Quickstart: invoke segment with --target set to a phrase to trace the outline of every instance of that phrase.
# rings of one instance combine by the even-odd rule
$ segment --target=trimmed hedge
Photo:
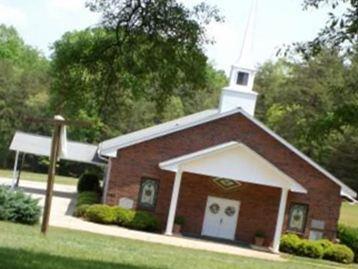
[[[321,240],[313,241],[302,239],[295,234],[286,234],[282,236],[280,244],[280,251],[296,255],[308,257],[313,258],[321,258],[342,263],[350,263],[353,261],[354,255],[353,251],[348,247],[344,245],[339,244],[335,244],[330,241],[325,239]]]
[[[99,196],[97,192],[90,191],[86,191],[84,192],[78,193],[77,198],[76,207],[78,207],[82,205],[90,205],[95,204],[99,202]]]
[[[353,262],[354,258],[354,254],[352,250],[348,247],[344,245],[340,244],[332,244],[325,252],[323,258],[329,260],[342,263],[348,264]]]
[[[297,251],[296,254],[300,256],[308,257],[313,258],[322,258],[324,253],[324,250],[322,246],[319,242],[316,241],[302,240],[301,241],[297,247]]]
[[[85,214],[87,210],[90,206],[89,204],[83,204],[81,205],[76,207],[76,208],[73,215],[77,217],[85,217]]]
[[[101,191],[99,178],[96,174],[92,173],[85,172],[80,176],[78,181],[77,188],[78,193],[85,192],[95,192],[100,193]]]
[[[112,207],[108,206],[109,205],[97,204],[93,204],[95,205],[91,205],[85,210],[84,214],[85,218],[89,220],[90,221],[103,224],[111,224],[115,223],[116,217],[115,212]]]
[[[11,222],[27,224],[32,225],[38,223],[41,213],[41,209],[38,204],[39,200],[38,199],[34,199],[29,195],[20,190],[14,191],[9,188],[4,186],[0,186],[0,220],[11,221]]]
[[[76,216],[84,216],[87,220],[98,223],[107,224],[116,224],[127,228],[146,231],[157,231],[159,228],[159,223],[153,214],[148,212],[131,210],[118,207],[113,207],[106,205],[98,204],[93,205],[82,205],[76,212]]]
[[[346,226],[344,225],[339,225],[338,230],[338,239],[339,237],[341,243],[347,246],[353,251],[354,255],[354,261],[357,262],[358,262],[358,228]]]

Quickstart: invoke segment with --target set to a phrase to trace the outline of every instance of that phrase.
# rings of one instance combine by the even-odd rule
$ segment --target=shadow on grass
[[[52,255],[44,253],[34,252],[21,249],[16,249],[0,247],[0,268],[9,269],[78,269],[83,269],[81,268],[90,269],[110,269],[114,268],[119,269],[161,269],[156,267],[138,266],[130,264],[120,263],[115,263],[97,260],[86,260],[78,258],[65,257],[56,255]]]

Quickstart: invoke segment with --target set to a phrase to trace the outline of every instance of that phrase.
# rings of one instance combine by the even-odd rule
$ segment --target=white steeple
[[[251,0],[253,1],[251,10],[245,32],[243,43],[239,57],[235,63],[231,67],[229,86],[222,89],[220,104],[220,112],[225,112],[240,107],[248,113],[253,116],[255,111],[257,93],[253,91],[254,79],[256,74],[256,70],[252,61],[253,39],[255,19],[257,8],[257,0]]]

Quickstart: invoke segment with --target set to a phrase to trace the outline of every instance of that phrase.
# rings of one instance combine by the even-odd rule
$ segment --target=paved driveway
[[[76,190],[75,186],[55,184],[54,189],[54,195],[52,205],[50,221],[50,225],[53,226],[102,234],[106,235],[115,236],[143,241],[170,245],[188,248],[218,252],[223,253],[243,256],[263,259],[280,261],[284,261],[284,259],[278,255],[274,254],[236,246],[197,239],[188,238],[173,236],[167,236],[162,234],[158,234],[136,231],[116,226],[108,225],[102,225],[85,221],[81,219],[73,217],[72,213],[74,209],[76,196]],[[46,185],[45,183],[21,180],[20,183],[20,188],[22,188],[28,193],[40,199],[41,206],[43,204]],[[0,178],[0,184],[10,184],[12,180],[5,178]]]

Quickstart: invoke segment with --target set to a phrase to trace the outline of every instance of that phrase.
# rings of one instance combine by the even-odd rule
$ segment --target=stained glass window
[[[290,209],[288,227],[289,230],[298,232],[303,233],[305,228],[307,215],[308,209],[308,205],[304,204],[292,203]]]
[[[156,204],[158,189],[158,181],[153,179],[147,178],[143,178],[141,184],[139,196],[139,206],[142,208],[149,209],[153,210],[155,208]]]

